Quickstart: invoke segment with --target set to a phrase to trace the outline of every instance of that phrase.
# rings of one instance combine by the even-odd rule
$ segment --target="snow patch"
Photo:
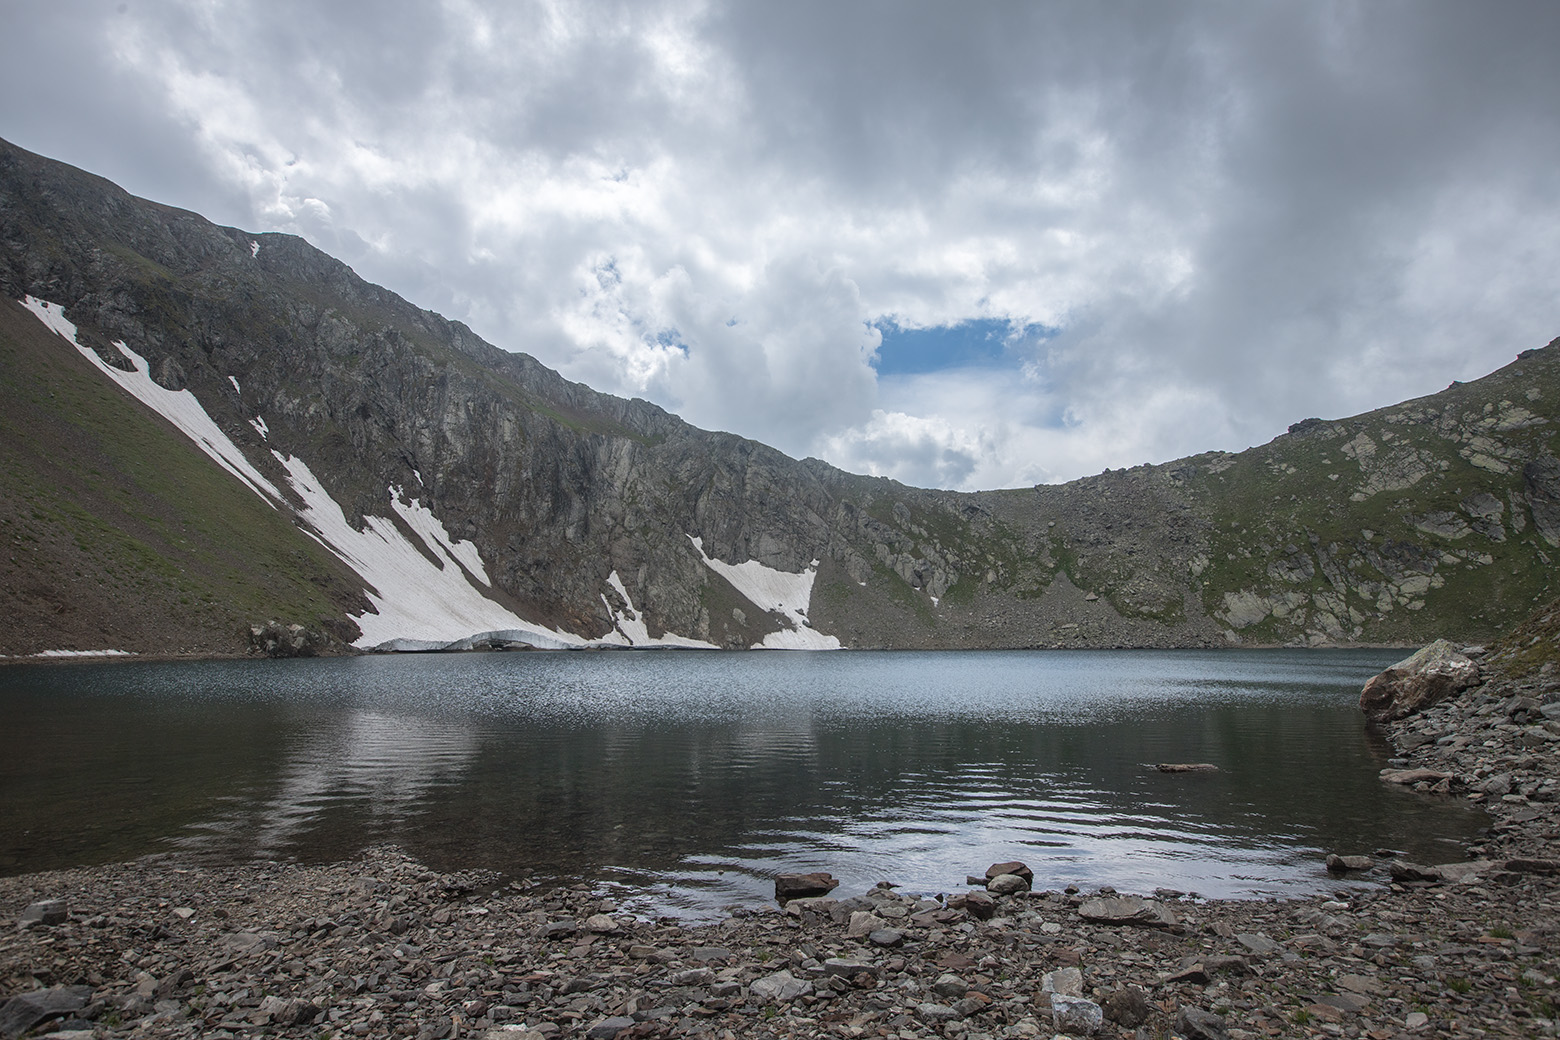
[[[243,482],[275,508],[284,499],[280,491],[256,469],[215,423],[189,390],[169,391],[150,379],[148,362],[119,340],[113,344],[134,366],[135,371],[127,372],[108,365],[91,349],[78,343],[76,326],[64,318],[61,306],[28,296],[21,302],[48,326],[71,343],[85,358],[136,398],[173,424],[218,464]]]
[[[419,470],[414,468],[413,472],[419,486],[426,486],[425,482],[422,477]]]
[[[251,258],[256,258],[260,249],[260,243],[257,241],[251,241],[250,245],[251,253]]]
[[[841,649],[838,639],[818,632],[812,628],[806,616],[819,561],[814,559],[807,569],[799,573],[784,572],[751,560],[738,564],[729,564],[705,554],[701,537],[689,535],[689,539],[697,550],[706,566],[725,579],[740,593],[761,610],[780,613],[793,627],[769,634],[754,648],[797,649]]]
[[[250,421],[251,427],[255,429],[263,439],[268,439],[268,427],[263,418],[258,416]]]
[[[45,650],[32,656],[40,658],[94,658],[128,656],[135,656],[134,652],[113,649],[79,651],[75,650]]]
[[[627,608],[621,612],[615,610],[606,595],[602,594],[601,599],[613,616],[616,631],[598,642],[604,644],[614,644],[641,647],[655,646],[718,649],[714,644],[668,632],[659,637],[651,637],[641,611],[637,609],[615,569],[609,576],[608,583],[619,595]]]
[[[420,499],[411,499],[409,503],[402,503],[403,492],[399,487],[390,487],[389,491],[392,507],[424,542],[463,567],[486,586],[493,586],[475,545],[472,541],[451,539],[442,522],[437,519],[430,510],[420,504]]]
[[[239,382],[235,376],[229,375],[229,379],[235,389],[235,393],[241,396],[242,391]]]
[[[363,631],[355,646],[373,647],[398,641],[403,649],[446,649],[457,643],[478,641],[480,634],[513,633],[512,641],[552,647],[584,645],[582,638],[532,625],[481,593],[457,567],[437,567],[385,517],[367,516],[364,531],[354,529],[303,460],[272,452],[288,471],[289,481],[306,504],[300,515],[321,541],[371,585],[368,595],[374,610],[352,618]],[[403,506],[391,491],[391,506],[433,550],[463,564],[476,561],[468,570],[484,582],[488,579],[471,543],[453,540],[438,519],[416,502]]]

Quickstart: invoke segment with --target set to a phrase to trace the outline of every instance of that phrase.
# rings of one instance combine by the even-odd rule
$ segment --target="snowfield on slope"
[[[688,535],[690,541],[706,566],[730,583],[736,590],[762,611],[779,613],[791,623],[791,628],[770,633],[753,648],[777,649],[836,650],[842,647],[836,637],[823,634],[812,628],[806,616],[819,561],[815,560],[801,573],[791,573],[768,567],[753,560],[734,565],[711,557],[704,550],[702,537]]]

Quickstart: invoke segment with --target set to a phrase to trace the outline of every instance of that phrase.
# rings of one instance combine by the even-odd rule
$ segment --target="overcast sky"
[[[0,137],[106,176],[136,193],[254,231],[294,231],[394,291],[604,391],[648,398],[702,427],[725,429],[859,472],[954,489],[1017,486],[1266,441],[1305,416],[1342,417],[1478,377],[1560,332],[1560,3],[1387,3],[797,3],[221,0],[9,0],[0,42]]]

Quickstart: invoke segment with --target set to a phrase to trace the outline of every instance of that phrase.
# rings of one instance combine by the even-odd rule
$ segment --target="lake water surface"
[[[1403,655],[1392,651],[516,653],[282,661],[39,664],[0,668],[6,754],[0,757],[0,872],[17,873],[174,850],[220,858],[334,859],[391,840],[438,869],[472,867],[582,878],[616,888],[629,906],[694,916],[770,897],[774,872],[825,869],[843,879],[846,895],[887,879],[919,892],[950,892],[994,861],[1025,860],[1042,888],[1074,883],[1144,892],[1163,886],[1215,896],[1297,894],[1338,888],[1320,865],[1325,853],[1396,848],[1428,862],[1449,861],[1487,820],[1469,807],[1381,785],[1388,749],[1367,732],[1355,703],[1364,680]],[[1151,768],[1157,762],[1212,762],[1218,773],[1166,775]]]

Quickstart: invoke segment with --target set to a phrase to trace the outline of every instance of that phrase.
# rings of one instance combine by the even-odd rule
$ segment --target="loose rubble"
[[[1386,732],[1402,755],[1388,772],[1429,771],[1400,781],[1430,797],[1467,796],[1486,805],[1496,823],[1459,864],[1408,864],[1387,850],[1338,849],[1317,869],[1381,882],[1312,899],[1207,901],[1174,893],[1033,891],[1033,872],[1021,862],[994,864],[964,892],[907,894],[886,883],[847,898],[815,893],[696,926],[629,916],[589,883],[549,887],[480,873],[435,873],[393,848],[372,848],[353,861],[321,866],[263,863],[218,867],[163,857],[0,880],[0,1036],[113,1037],[483,1038],[489,1040],[824,1037],[974,1040],[1066,1036],[1157,1038],[1363,1037],[1368,1039],[1555,1036],[1560,949],[1560,863],[1556,811],[1560,787],[1560,683],[1488,681],[1390,725]],[[784,891],[830,892],[832,877],[785,881]]]

